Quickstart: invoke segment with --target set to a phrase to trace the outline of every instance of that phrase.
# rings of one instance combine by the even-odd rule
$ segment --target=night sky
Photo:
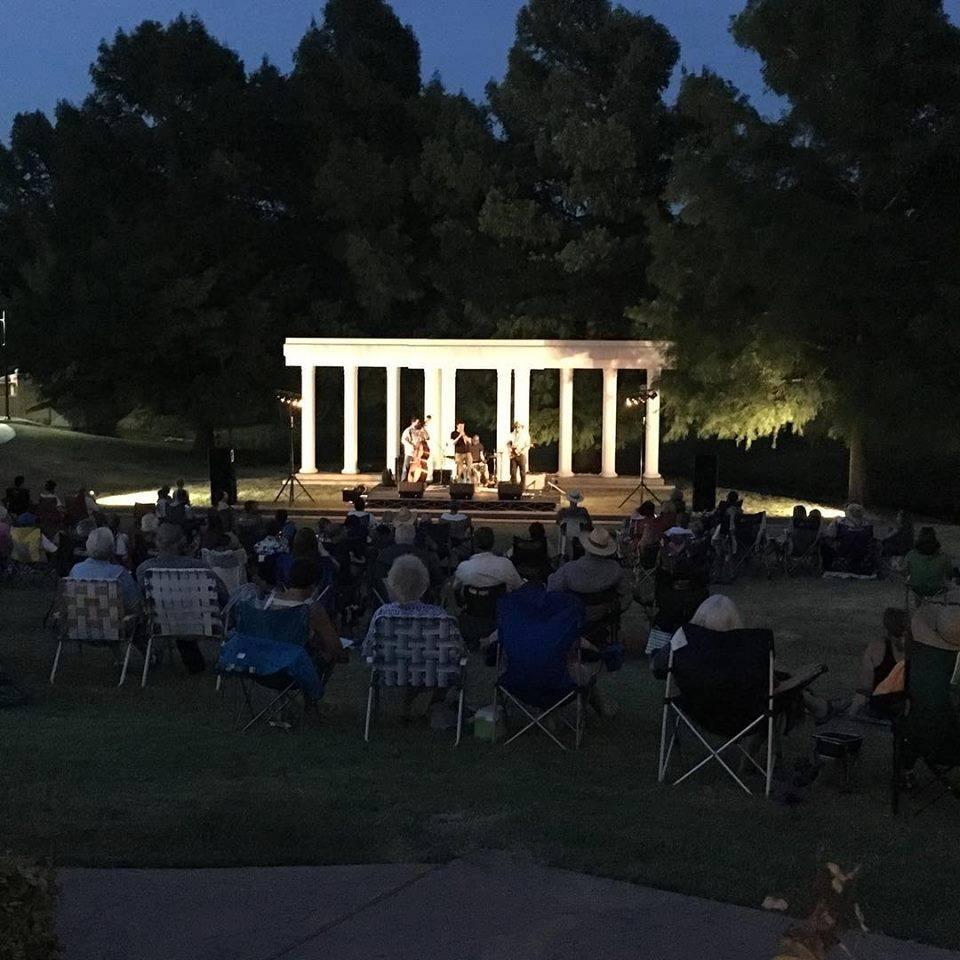
[[[50,112],[58,99],[80,101],[89,87],[88,68],[101,38],[112,37],[118,27],[129,30],[146,18],[167,22],[179,12],[198,13],[214,35],[238,52],[250,69],[265,55],[282,69],[289,69],[292,51],[313,16],[319,17],[322,0],[199,0],[193,4],[169,0],[0,0],[0,137],[6,141],[13,116],[16,112],[39,109]],[[487,80],[501,77],[514,32],[514,20],[523,0],[394,0],[392,5],[403,21],[412,25],[421,44],[424,79],[438,70],[447,87],[480,98]],[[693,71],[706,64],[734,82],[767,113],[777,113],[777,101],[764,92],[757,59],[736,47],[727,33],[729,17],[743,7],[743,0],[626,0],[625,6],[657,17],[680,40],[682,64]],[[960,0],[947,0],[946,6],[954,22],[960,22]]]

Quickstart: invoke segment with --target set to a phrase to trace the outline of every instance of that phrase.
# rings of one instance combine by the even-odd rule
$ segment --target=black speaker
[[[209,468],[211,499],[212,506],[218,504],[223,493],[227,494],[228,502],[232,505],[237,504],[237,485],[234,461],[234,450],[229,448],[211,448],[209,452]]]
[[[524,487],[521,484],[503,481],[498,483],[498,499],[505,501],[516,501],[521,499]]]
[[[401,499],[422,499],[424,494],[426,483],[422,481],[417,483],[401,482],[399,485],[399,494]]]
[[[451,500],[472,500],[474,496],[475,488],[474,483],[452,482],[450,486],[450,496]]]
[[[697,454],[695,458],[693,484],[692,511],[697,512],[712,511],[716,506],[716,502],[718,478],[718,459],[716,455],[710,454]]]

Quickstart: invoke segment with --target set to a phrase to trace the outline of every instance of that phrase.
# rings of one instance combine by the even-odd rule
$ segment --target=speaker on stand
[[[215,507],[219,502],[222,495],[226,493],[229,504],[234,506],[237,502],[237,485],[235,467],[235,451],[231,448],[214,448],[209,449],[209,470],[211,497],[211,504]]]

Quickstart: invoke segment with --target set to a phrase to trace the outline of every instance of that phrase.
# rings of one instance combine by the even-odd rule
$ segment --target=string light
[[[656,399],[658,395],[657,391],[653,390],[642,390],[637,396],[627,397],[625,400],[625,406],[629,408],[634,408],[643,406],[650,400]]]

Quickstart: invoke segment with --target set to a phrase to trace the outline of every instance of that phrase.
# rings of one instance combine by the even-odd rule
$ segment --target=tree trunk
[[[847,497],[848,501],[865,504],[867,496],[867,460],[863,426],[857,422],[851,426],[848,436],[849,464],[848,469],[848,486]]]
[[[213,446],[214,436],[214,429],[209,426],[197,426],[194,437],[193,448],[194,453],[201,454],[207,454]]]

